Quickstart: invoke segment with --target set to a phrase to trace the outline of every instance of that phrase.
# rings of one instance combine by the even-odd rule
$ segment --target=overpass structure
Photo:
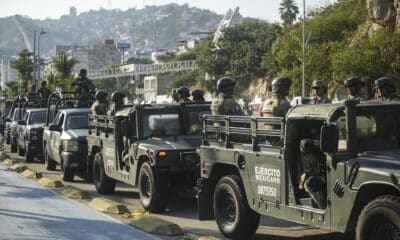
[[[101,70],[88,70],[88,77],[94,80],[99,79],[112,78],[116,78],[132,76],[143,75],[155,75],[160,73],[181,71],[198,69],[198,66],[195,60],[188,61],[184,61],[174,62],[155,64],[131,64],[109,69]]]

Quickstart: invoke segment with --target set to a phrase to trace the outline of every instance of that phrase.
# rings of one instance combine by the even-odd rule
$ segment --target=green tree
[[[296,19],[299,12],[299,10],[294,0],[283,0],[280,5],[279,9],[278,9],[282,22],[283,20],[284,25],[291,26]]]
[[[32,61],[33,53],[29,52],[27,49],[23,49],[20,53],[19,51],[18,57],[17,59],[11,62],[11,67],[17,70],[18,72],[18,78],[23,81],[22,82],[22,87],[24,88],[28,88],[29,83],[32,81],[33,63]]]
[[[52,58],[52,65],[53,63],[55,70],[56,68],[55,77],[55,86],[59,86],[64,89],[68,89],[71,85],[74,78],[74,76],[72,72],[74,65],[79,62],[67,54],[63,52]]]
[[[20,94],[21,90],[21,82],[13,80],[14,81],[8,81],[5,83],[6,87],[2,92],[2,95],[8,99],[13,98]]]
[[[126,64],[153,64],[154,62],[150,59],[144,58],[140,58],[133,57],[129,58],[126,62]]]

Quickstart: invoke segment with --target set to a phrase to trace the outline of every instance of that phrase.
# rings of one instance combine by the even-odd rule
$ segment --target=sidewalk
[[[31,180],[25,178],[14,172],[8,171],[6,166],[0,162],[0,239],[83,239],[87,240],[91,239],[95,240],[112,239],[158,239],[158,238],[138,230],[106,215],[89,208],[79,203],[61,196],[51,190],[43,187]]]

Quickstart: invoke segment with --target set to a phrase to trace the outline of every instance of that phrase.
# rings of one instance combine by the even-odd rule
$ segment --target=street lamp
[[[40,52],[40,39],[41,35],[46,34],[48,33],[42,29],[41,30],[38,37],[38,73],[37,78],[39,82],[40,76],[41,63]],[[38,82],[37,85],[39,84]]]

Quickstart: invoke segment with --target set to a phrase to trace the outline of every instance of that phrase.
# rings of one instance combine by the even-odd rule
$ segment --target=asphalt
[[[3,163],[0,163],[0,239],[75,239],[96,240],[111,239],[115,240],[120,239],[140,239],[147,240],[159,238],[143,232],[111,217],[89,208],[82,204],[59,195],[55,191],[43,187],[32,180],[23,177],[15,172],[9,171]]]

